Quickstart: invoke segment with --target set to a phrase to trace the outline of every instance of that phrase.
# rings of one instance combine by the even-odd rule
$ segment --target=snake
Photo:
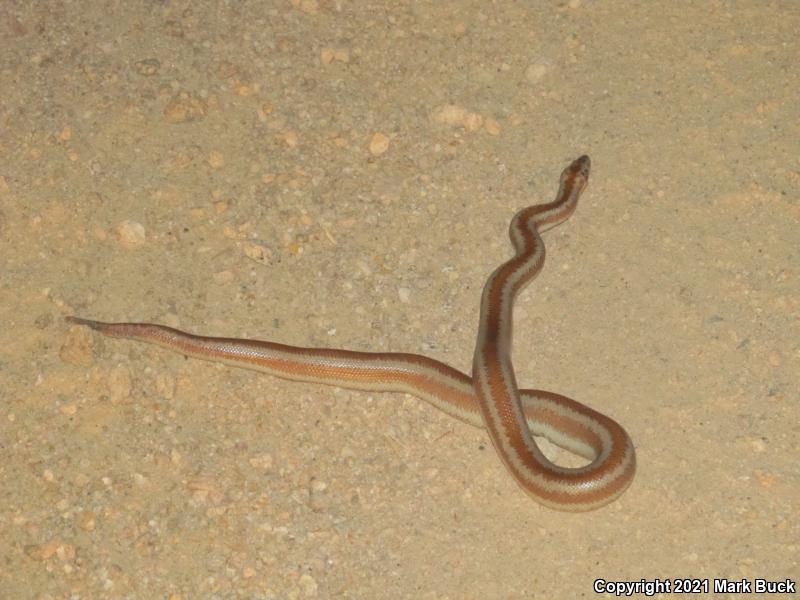
[[[496,269],[487,280],[482,293],[478,331],[471,376],[442,362],[420,354],[388,352],[362,352],[343,349],[298,347],[270,341],[197,335],[159,324],[134,322],[104,322],[69,315],[65,319],[72,324],[86,326],[106,336],[146,342],[192,357],[258,371],[289,380],[317,383],[358,390],[407,393],[416,396],[458,420],[486,430],[499,457],[519,486],[540,504],[555,510],[577,512],[597,509],[615,500],[630,486],[636,470],[635,448],[626,430],[613,419],[566,396],[551,391],[518,388],[511,358],[513,304],[519,291],[542,270],[546,250],[540,234],[570,218],[588,181],[591,161],[585,154],[563,169],[556,198],[552,202],[528,206],[515,214],[508,229],[515,255]],[[540,436],[587,462],[579,467],[563,467],[546,458],[533,437]]]

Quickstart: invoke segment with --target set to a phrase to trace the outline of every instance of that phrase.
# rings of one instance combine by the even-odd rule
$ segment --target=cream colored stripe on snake
[[[628,487],[635,473],[635,452],[629,436],[617,422],[565,396],[541,390],[518,390],[510,357],[512,308],[515,294],[542,269],[545,253],[539,232],[569,218],[588,180],[590,159],[583,155],[564,170],[555,202],[532,206],[519,211],[511,221],[510,236],[517,254],[496,270],[487,282],[482,297],[479,331],[473,363],[473,378],[445,364],[422,355],[399,353],[367,353],[335,349],[295,347],[267,341],[198,336],[164,326],[146,323],[107,323],[70,316],[67,321],[94,329],[104,335],[152,343],[189,356],[261,371],[278,377],[364,390],[407,392],[427,401],[446,413],[474,426],[486,428],[500,457],[520,486],[541,504],[563,511],[582,511],[595,509],[614,500]],[[532,436],[538,435],[592,462],[579,468],[565,468],[554,464],[541,453]]]

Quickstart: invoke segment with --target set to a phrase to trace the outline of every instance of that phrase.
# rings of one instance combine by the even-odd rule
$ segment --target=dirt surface
[[[126,3],[4,2],[0,8],[0,260],[0,449],[0,596],[12,599],[168,598],[553,599],[595,597],[594,582],[697,578],[713,587],[715,579],[795,581],[800,577],[798,435],[800,352],[800,101],[797,2],[532,2],[344,2],[336,0],[213,3],[183,1]],[[517,488],[482,431],[457,422],[410,396],[360,392],[286,381],[68,327],[64,315],[160,322],[203,334],[269,339],[290,344],[424,353],[467,371],[471,364],[480,290],[490,271],[511,254],[506,229],[516,209],[553,198],[563,166],[584,152],[593,158],[592,180],[572,220],[545,235],[549,255],[542,274],[520,297],[515,314],[515,362],[519,383],[569,394],[623,423],[636,444],[639,469],[633,485],[618,501],[594,513],[564,514],[539,506]],[[548,454],[563,463],[567,454],[547,445]]]

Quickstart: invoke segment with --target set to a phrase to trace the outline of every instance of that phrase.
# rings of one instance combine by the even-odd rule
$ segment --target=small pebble
[[[70,402],[59,407],[60,412],[65,415],[70,416],[76,414],[77,410],[77,404],[73,402]]]
[[[76,550],[74,545],[66,543],[60,543],[56,549],[56,555],[60,560],[65,561],[69,561],[74,560],[76,554]]]
[[[278,134],[278,138],[284,142],[288,147],[293,148],[297,147],[299,143],[299,137],[296,131],[292,130],[287,130]]]
[[[487,118],[484,125],[486,132],[493,136],[496,136],[500,134],[500,125],[495,119],[491,118]]]
[[[245,243],[242,247],[242,251],[247,258],[260,263],[267,263],[272,256],[271,250],[265,246],[253,243]]]
[[[525,76],[528,81],[532,83],[535,83],[541,80],[546,74],[548,70],[547,66],[545,64],[537,63],[528,66],[525,72]]]
[[[319,10],[319,4],[318,0],[291,0],[292,6],[307,14],[317,14]]]
[[[437,123],[452,126],[462,126],[467,116],[468,112],[464,107],[456,105],[445,105],[435,110],[432,115],[432,120]]]
[[[476,113],[469,113],[463,118],[462,124],[467,131],[474,132],[479,130],[484,124],[484,120],[482,116]]]
[[[334,59],[335,53],[333,49],[325,47],[321,50],[320,55],[320,59],[323,64],[330,64]]]
[[[318,592],[318,584],[312,576],[308,574],[304,574],[300,576],[299,581],[300,587],[302,588],[303,592],[306,597],[315,597]]]
[[[271,454],[267,453],[263,453],[252,457],[248,461],[251,466],[258,469],[263,471],[267,471],[271,469],[273,464],[273,458]]]
[[[235,277],[233,272],[229,270],[226,270],[217,272],[212,275],[212,279],[216,285],[225,285],[229,284],[233,281]]]
[[[208,111],[208,106],[203,100],[198,98],[187,92],[181,92],[171,99],[165,107],[163,113],[166,120],[171,123],[184,123],[196,121],[204,119]]]
[[[155,58],[147,58],[139,61],[135,63],[135,69],[138,74],[144,76],[153,76],[159,72],[161,65],[160,61]]]
[[[120,223],[116,229],[116,237],[121,246],[127,249],[133,249],[142,246],[146,240],[146,233],[143,225],[134,221],[127,220]]]
[[[369,150],[371,154],[376,155],[380,155],[386,152],[389,148],[390,138],[384,134],[380,133],[375,133],[372,138],[369,146]]]
[[[96,527],[96,518],[95,514],[91,511],[85,511],[81,513],[80,520],[80,525],[83,530],[89,532],[94,531]]]
[[[224,156],[221,152],[217,151],[210,151],[207,160],[209,165],[214,169],[218,169],[224,166],[225,162]]]
[[[213,503],[217,504],[224,499],[224,493],[221,487],[216,481],[209,479],[197,479],[187,482],[187,486],[193,493],[193,497],[199,501],[203,501],[210,499]]]
[[[469,132],[475,132],[485,127],[490,134],[495,135],[499,132],[499,125],[492,119],[488,119],[477,113],[469,111],[465,107],[457,105],[444,105],[434,110],[431,115],[432,122],[452,127],[462,127]],[[493,124],[488,124],[490,120]]]

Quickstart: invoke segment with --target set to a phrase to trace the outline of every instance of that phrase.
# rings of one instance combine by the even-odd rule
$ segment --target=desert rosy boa
[[[564,169],[555,201],[524,208],[515,215],[508,230],[516,255],[493,272],[484,287],[472,377],[445,364],[422,355],[399,353],[367,353],[336,349],[295,347],[267,341],[198,336],[161,325],[145,323],[107,323],[70,316],[67,320],[93,329],[105,335],[152,343],[192,357],[258,370],[278,377],[364,390],[407,392],[425,400],[455,418],[486,429],[503,462],[520,486],[541,504],[563,511],[589,511],[611,502],[626,490],[634,475],[636,466],[634,446],[626,432],[616,421],[560,394],[535,389],[518,389],[510,355],[513,300],[522,287],[537,275],[544,263],[545,248],[539,233],[568,219],[589,179],[590,159],[583,155]],[[542,453],[532,437],[539,435],[591,462],[583,466],[569,469],[552,463]]]

